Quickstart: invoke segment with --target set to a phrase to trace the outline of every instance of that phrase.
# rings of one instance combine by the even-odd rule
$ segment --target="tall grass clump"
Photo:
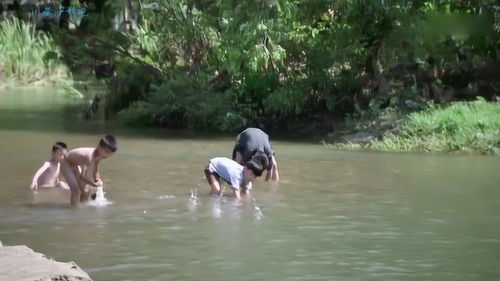
[[[0,21],[0,81],[4,82],[12,82],[22,84],[45,81],[50,82],[54,82],[66,78],[68,73],[66,67],[59,61],[59,51],[53,40],[49,36],[44,33],[36,31],[35,26],[31,24],[23,22],[15,18],[11,18]]]
[[[399,134],[388,133],[379,141],[373,143],[371,147],[376,149],[387,150],[440,151],[466,151],[500,155],[500,103],[496,102],[487,102],[482,99],[472,102],[459,102],[443,108],[431,106],[428,110],[410,114],[405,122],[400,129]]]

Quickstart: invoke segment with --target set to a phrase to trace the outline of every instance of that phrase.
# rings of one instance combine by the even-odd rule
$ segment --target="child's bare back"
[[[95,149],[96,148],[88,147],[84,147],[82,148],[76,148],[69,151],[66,157],[66,159],[69,163],[70,164],[74,166],[80,166],[87,167],[87,168],[92,164],[93,160],[93,156]]]

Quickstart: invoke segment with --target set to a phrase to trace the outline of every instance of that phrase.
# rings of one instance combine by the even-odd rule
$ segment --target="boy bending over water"
[[[257,177],[261,176],[264,169],[267,165],[267,163],[262,163],[262,160],[253,159],[244,164],[243,166],[228,158],[224,157],[217,157],[211,159],[204,170],[207,180],[211,188],[211,193],[213,194],[222,195],[222,191],[219,183],[220,177],[230,185],[234,195],[237,199],[241,198],[241,193],[248,194],[252,187],[252,181]]]
[[[88,201],[90,193],[90,189],[87,185],[95,187],[102,186],[103,183],[100,176],[99,167],[101,160],[108,158],[117,150],[117,144],[115,138],[110,135],[106,135],[98,143],[97,147],[93,148],[86,147],[82,148],[76,148],[69,151],[66,157],[62,162],[61,169],[66,179],[71,191],[71,204],[75,205],[79,202],[83,202]],[[87,178],[87,174],[89,166],[93,166],[92,180]]]
[[[44,163],[38,170],[35,174],[32,181],[31,189],[43,188],[48,187],[55,187],[68,188],[66,183],[60,181],[59,178],[60,168],[60,164],[64,157],[67,152],[67,145],[62,142],[57,142],[52,146],[51,160]]]
[[[278,166],[273,149],[270,142],[269,137],[265,132],[257,128],[248,128],[237,136],[235,145],[233,150],[232,159],[242,165],[253,158],[258,153],[267,156],[268,160],[268,164],[264,169],[268,170],[265,180],[279,181],[279,177]]]

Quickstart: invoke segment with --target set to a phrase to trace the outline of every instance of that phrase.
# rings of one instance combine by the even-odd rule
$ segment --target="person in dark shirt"
[[[236,143],[233,150],[232,157],[233,160],[242,165],[253,159],[257,152],[263,152],[268,158],[268,164],[266,168],[267,172],[266,176],[266,180],[279,181],[278,165],[275,158],[275,154],[270,143],[268,135],[258,128],[248,128],[239,134],[236,138]],[[262,154],[256,154],[259,156]]]

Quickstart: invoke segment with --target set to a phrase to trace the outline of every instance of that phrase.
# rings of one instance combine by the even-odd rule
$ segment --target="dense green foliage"
[[[333,130],[333,124],[350,116],[354,119],[369,117],[387,109],[402,112],[424,108],[428,102],[439,104],[463,100],[474,100],[478,95],[495,102],[499,93],[500,9],[494,0],[467,1],[463,0],[335,0],[247,0],[166,0],[122,1],[86,0],[81,2],[63,1],[65,5],[83,5],[88,11],[81,20],[73,22],[74,27],[51,27],[50,33],[61,48],[62,61],[74,72],[94,73],[99,78],[106,77],[109,89],[106,99],[107,112],[116,113],[120,119],[131,125],[143,126],[147,125],[229,131],[251,125],[283,130]],[[115,16],[131,14],[136,11],[136,24],[129,24],[131,17],[113,23]],[[60,56],[54,50],[45,56],[47,63]],[[22,68],[24,63],[14,64]]]
[[[483,100],[466,103],[462,102],[453,104],[445,108],[433,107],[425,111],[410,114],[397,135],[390,133],[385,135],[382,140],[372,144],[371,147],[376,149],[387,150],[442,151],[469,151],[493,154],[500,154],[500,104],[496,103],[488,103]]]
[[[36,31],[34,26],[16,19],[17,18],[13,18],[0,21],[0,81],[3,85],[8,82],[25,83],[29,83],[43,81],[56,81],[66,78],[68,73],[66,67],[59,61],[59,49],[52,38],[43,33]]]
[[[121,115],[127,122],[142,125],[148,124],[228,130],[235,126],[249,124],[261,124],[277,127],[297,121],[327,119],[389,106],[405,106],[408,100],[419,103],[431,100],[438,102],[475,98],[479,87],[470,73],[481,71],[477,66],[498,60],[499,34],[499,14],[492,1],[479,1],[472,4],[468,1],[298,1],[286,0],[214,1],[165,0],[153,2],[158,4],[156,9],[143,12],[143,25],[122,39],[119,47],[128,50],[127,57],[120,52],[113,58],[119,65],[116,79],[121,86],[112,89],[109,104],[115,111],[124,110]]]

